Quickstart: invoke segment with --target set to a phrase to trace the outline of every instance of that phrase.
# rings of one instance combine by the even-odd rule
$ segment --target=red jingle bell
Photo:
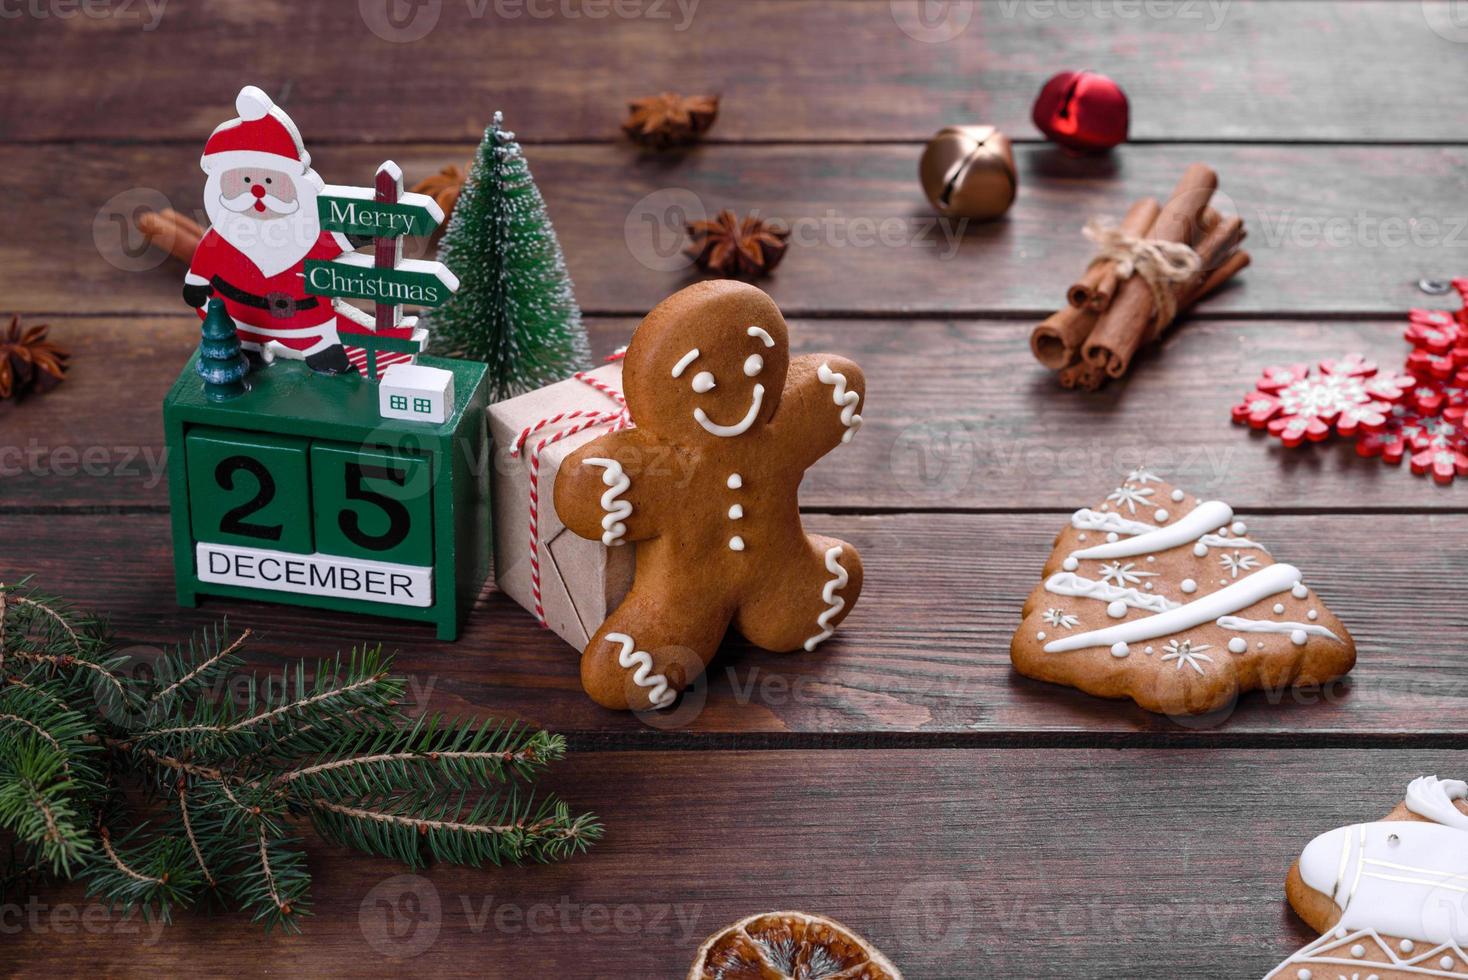
[[[1037,97],[1032,110],[1032,119],[1037,128],[1051,140],[1069,149],[1079,151],[1102,152],[1126,140],[1129,122],[1129,109],[1127,97],[1118,84],[1109,77],[1090,71],[1061,72],[1048,80]]]

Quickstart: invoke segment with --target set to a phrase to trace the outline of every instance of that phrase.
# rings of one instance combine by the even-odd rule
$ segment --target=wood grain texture
[[[963,227],[933,217],[917,181],[918,146],[706,146],[678,160],[646,157],[625,146],[544,146],[527,148],[528,161],[544,194],[584,311],[639,316],[691,279],[683,231],[686,220],[727,207],[783,222],[792,229],[790,250],[776,274],[761,283],[788,314],[986,316],[1006,312],[1042,317],[1056,309],[1094,251],[1080,229],[1094,213],[1119,217],[1136,197],[1167,194],[1189,163],[1204,159],[1220,173],[1219,207],[1244,217],[1254,262],[1237,280],[1201,305],[1200,314],[1395,315],[1427,299],[1414,286],[1421,276],[1451,277],[1468,267],[1468,148],[1464,147],[1128,146],[1105,158],[1078,158],[1041,145],[1016,148],[1022,190],[1006,219]],[[138,209],[172,206],[205,222],[201,196],[200,138],[168,146],[0,146],[0,167],[14,186],[33,189],[11,206],[15,222],[31,232],[0,241],[0,267],[27,271],[6,276],[5,304],[18,311],[127,313],[179,311],[182,266],[146,245],[131,225]],[[470,156],[470,146],[313,147],[313,163],[327,181],[365,184],[388,154],[401,165],[410,183]],[[408,239],[404,254],[421,256],[426,243]]]
[[[1461,767],[1461,756],[1445,752],[1287,751],[1274,752],[973,750],[931,752],[610,753],[572,756],[550,780],[577,805],[597,810],[607,828],[606,840],[581,859],[545,868],[479,870],[445,867],[410,876],[391,863],[314,842],[310,849],[316,912],[299,937],[264,937],[241,917],[189,915],[161,934],[144,923],[102,920],[77,887],[46,892],[33,914],[14,909],[23,927],[5,937],[6,965],[22,976],[54,976],[60,949],[68,972],[142,979],[164,975],[274,976],[283,974],[456,976],[573,980],[682,977],[703,937],[752,912],[791,907],[830,915],[862,932],[914,980],[970,980],[977,977],[1258,977],[1315,936],[1284,902],[1283,880],[1290,864],[1313,835],[1343,824],[1376,818],[1398,802],[1410,777]]]
[[[796,351],[837,351],[860,362],[869,380],[864,429],[857,438],[816,465],[801,488],[805,507],[822,510],[1074,509],[1113,486],[1120,475],[1145,461],[1195,492],[1215,494],[1238,508],[1300,511],[1323,508],[1463,510],[1461,486],[1445,487],[1357,455],[1346,441],[1287,450],[1275,440],[1230,422],[1229,411],[1265,365],[1361,350],[1388,366],[1399,367],[1406,356],[1400,321],[1196,321],[1176,327],[1160,349],[1142,355],[1129,378],[1094,395],[1060,390],[1054,376],[1034,362],[1028,347],[1029,321],[839,320],[796,319],[791,333]],[[197,342],[197,322],[186,314],[167,318],[51,318],[55,339],[76,353],[70,380],[52,393],[20,404],[0,404],[0,511],[21,507],[161,507],[167,504],[159,405]],[[601,356],[628,342],[636,319],[594,319],[590,324],[594,350]]]
[[[731,744],[723,735],[749,732],[768,745],[877,744],[893,738],[919,744],[1132,744],[1130,736],[1157,743],[1290,745],[1302,737],[1333,744],[1380,744],[1381,740],[1460,745],[1468,694],[1467,612],[1458,598],[1468,515],[1250,516],[1251,535],[1297,567],[1354,634],[1360,661],[1348,680],[1321,689],[1246,694],[1224,717],[1201,721],[1152,715],[1127,702],[1111,702],[1018,676],[1007,653],[1024,599],[1036,583],[1064,515],[885,515],[877,517],[810,515],[808,528],[849,540],[861,550],[868,579],[860,603],[834,638],[813,653],[773,654],[731,639],[683,709],[647,721],[596,707],[579,688],[578,654],[501,593],[483,596],[458,642],[437,643],[427,628],[382,619],[217,598],[192,611],[175,607],[167,517],[142,515],[0,516],[0,582],[33,571],[41,585],[109,615],[123,643],[170,644],[222,617],[259,631],[251,661],[265,669],[299,657],[320,658],[360,642],[383,642],[416,695],[433,710],[512,715],[601,744],[631,747]]]
[[[302,5],[285,0],[170,2],[155,21],[144,3],[94,5],[113,16],[10,17],[0,45],[11,82],[0,95],[1,137],[12,140],[138,139],[200,139],[226,116],[241,80],[238,72],[203,72],[177,52],[206,53],[211,64],[249,66],[248,76],[289,109],[309,140],[476,139],[496,107],[535,140],[616,140],[626,100],[668,88],[724,94],[721,116],[711,136],[721,140],[920,140],[955,121],[996,124],[1018,138],[1038,138],[1029,110],[1043,82],[1058,69],[1087,67],[1115,76],[1130,95],[1135,140],[1459,140],[1468,117],[1468,95],[1432,68],[1461,58],[1466,33],[1447,2],[1227,2],[1097,3],[1060,0],[927,3],[923,0],[620,0],[441,0],[409,5],[379,1]],[[139,92],[167,93],[168,112],[142,98]],[[104,51],[108,71],[93,70]]]

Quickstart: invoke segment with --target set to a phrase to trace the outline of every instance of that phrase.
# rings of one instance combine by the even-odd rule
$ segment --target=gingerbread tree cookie
[[[851,613],[864,577],[858,552],[847,542],[803,532],[796,494],[806,468],[854,436],[861,422],[865,381],[857,364],[827,353],[790,357],[787,325],[772,299],[756,287],[726,279],[697,283],[662,301],[639,325],[624,356],[623,386],[634,427],[605,435],[577,449],[561,466],[555,484],[555,506],[567,529],[611,546],[636,543],[636,569],[632,590],[591,639],[581,657],[582,682],[590,697],[609,708],[666,707],[708,664],[731,623],[753,644],[773,651],[813,650]]]
[[[1058,537],[1043,578],[1024,606],[1024,619],[1010,646],[1015,669],[1030,677],[1069,685],[1102,697],[1129,697],[1148,710],[1175,715],[1201,715],[1225,707],[1242,691],[1321,683],[1348,672],[1355,663],[1355,645],[1345,628],[1303,581],[1299,568],[1275,560],[1224,501],[1197,499],[1144,470],[1135,470],[1096,507],[1077,510]]]
[[[1382,820],[1338,828],[1314,838],[1291,868],[1286,883],[1286,895],[1297,914],[1322,935],[1271,971],[1265,980],[1310,980],[1345,976],[1383,980],[1468,977],[1468,917],[1462,915],[1468,875],[1468,782],[1425,776],[1411,781],[1404,801]]]

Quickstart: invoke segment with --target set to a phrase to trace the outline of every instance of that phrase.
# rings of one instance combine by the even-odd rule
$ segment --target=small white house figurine
[[[450,371],[416,364],[399,363],[389,367],[382,373],[379,388],[379,407],[381,418],[441,424],[455,411],[454,377]]]

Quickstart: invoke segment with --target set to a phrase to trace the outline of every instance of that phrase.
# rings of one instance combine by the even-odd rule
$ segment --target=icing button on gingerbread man
[[[582,685],[597,703],[617,709],[664,707],[706,668],[731,624],[756,646],[775,651],[811,650],[831,635],[854,606],[864,581],[860,556],[852,544],[803,531],[796,494],[805,470],[858,431],[865,387],[861,369],[849,360],[828,353],[790,358],[788,328],[774,301],[755,286],[722,279],[694,284],[663,301],[640,323],[624,356],[623,390],[634,427],[610,433],[578,448],[560,467],[554,491],[555,506],[566,527],[582,537],[636,544],[636,569],[631,592],[589,641],[581,660]]]

